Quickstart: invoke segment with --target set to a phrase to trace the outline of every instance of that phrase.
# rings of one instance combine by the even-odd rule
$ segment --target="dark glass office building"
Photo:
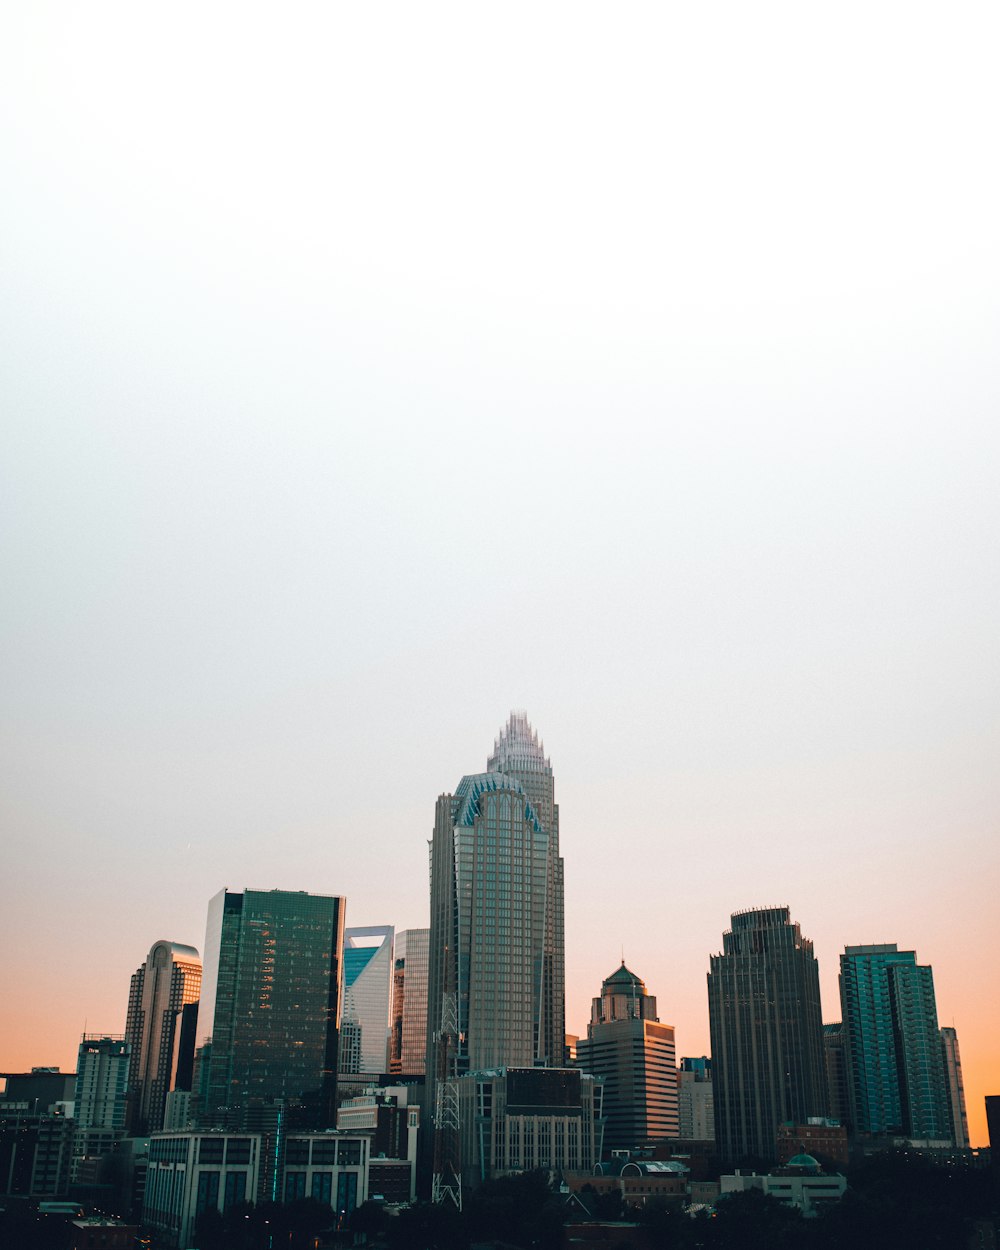
[[[768,1161],[776,1159],[776,1130],[782,1122],[805,1123],[809,1117],[826,1115],[828,1103],[818,969],[811,942],[803,937],[799,925],[790,921],[788,908],[752,909],[732,916],[732,928],[723,936],[723,953],[712,956],[708,982],[716,1140],[721,1157],[732,1164],[745,1159]]]
[[[224,890],[210,902],[202,990],[202,1020],[212,1029],[199,1048],[199,1070],[196,1078],[197,1118],[201,1125],[240,1126],[248,1108],[280,1102],[303,1109],[297,1123],[331,1128],[335,1122],[340,1006],[339,997],[344,935],[344,899],[285,891],[248,891],[237,895]]]

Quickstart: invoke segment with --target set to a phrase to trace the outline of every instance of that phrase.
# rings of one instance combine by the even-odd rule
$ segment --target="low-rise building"
[[[193,1244],[191,1239],[198,1216],[209,1208],[222,1212],[240,1203],[259,1200],[262,1169],[263,1136],[214,1132],[153,1134],[150,1139],[142,1222],[157,1234],[165,1246],[186,1247]]]
[[[813,1216],[832,1203],[839,1201],[848,1186],[844,1175],[824,1173],[816,1159],[810,1155],[800,1154],[790,1159],[786,1166],[777,1168],[768,1174],[744,1173],[738,1171],[734,1174],[720,1176],[720,1201],[728,1194],[757,1189],[798,1209],[806,1216]]]
[[[603,1081],[576,1069],[504,1068],[472,1073],[457,1078],[460,1129],[462,1182],[473,1187],[485,1180],[512,1173],[540,1169],[556,1172],[591,1171],[601,1157],[604,1125],[602,1103]]]

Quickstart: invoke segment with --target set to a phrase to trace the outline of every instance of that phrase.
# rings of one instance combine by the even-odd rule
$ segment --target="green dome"
[[[801,1153],[792,1157],[788,1162],[786,1166],[790,1168],[797,1168],[805,1171],[818,1172],[821,1170],[819,1162],[811,1155],[805,1153]]]
[[[603,984],[605,988],[617,989],[621,992],[633,992],[637,990],[641,995],[646,993],[644,981],[626,967],[623,961],[620,967],[606,979]]]

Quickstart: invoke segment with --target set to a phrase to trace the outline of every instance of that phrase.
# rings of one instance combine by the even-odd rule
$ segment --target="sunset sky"
[[[625,4],[79,6],[36,2],[0,18],[0,627],[2,671],[0,1070],[73,1063],[81,1032],[124,1030],[129,977],[158,938],[203,946],[207,900],[224,886],[345,894],[348,924],[427,925],[427,851],[436,797],[480,769],[511,708],[524,708],[553,760],[566,870],[567,1029],[584,1032],[591,999],[624,955],[676,1029],[679,1055],[708,1052],[706,970],[734,910],[785,903],[817,948],[826,1021],[838,1020],[837,959],[846,944],[894,941],[934,967],[939,1019],[958,1028],[973,1143],[986,1144],[983,1095],[1000,1092],[1000,626],[1000,167],[995,160],[1000,16],[994,5]]]

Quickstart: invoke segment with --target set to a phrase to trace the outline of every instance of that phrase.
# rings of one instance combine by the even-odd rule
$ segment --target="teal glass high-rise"
[[[931,967],[918,964],[915,951],[899,951],[895,943],[846,947],[841,959],[840,984],[848,1091],[852,1131],[864,1135],[896,1135],[945,1141],[953,1138]]]

